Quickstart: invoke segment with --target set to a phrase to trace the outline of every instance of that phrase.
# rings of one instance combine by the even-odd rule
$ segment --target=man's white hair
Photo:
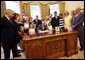
[[[9,9],[8,8],[5,12],[5,14],[9,13],[10,12],[15,12],[13,10]]]

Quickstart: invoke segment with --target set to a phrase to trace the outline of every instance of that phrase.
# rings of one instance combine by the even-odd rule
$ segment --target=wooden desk
[[[51,33],[46,33],[38,34],[40,33],[33,35],[31,35],[25,34],[23,40],[25,43],[25,49],[26,59],[56,59],[63,56],[68,56],[66,57],[76,54],[78,52],[77,47],[77,33],[79,32],[75,31],[71,31],[73,32],[67,32],[57,33],[59,34],[54,33],[50,34]]]

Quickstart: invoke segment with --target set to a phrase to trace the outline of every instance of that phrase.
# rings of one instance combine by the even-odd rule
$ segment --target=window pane
[[[5,1],[6,7],[6,9],[10,9],[17,13],[20,13],[19,1]]]
[[[34,19],[36,18],[36,15],[40,16],[39,17],[39,19],[41,19],[40,6],[39,4],[30,4],[31,17]]]
[[[50,4],[50,12],[54,17],[54,13],[56,10],[58,16],[59,14],[59,4],[58,3],[56,4]]]

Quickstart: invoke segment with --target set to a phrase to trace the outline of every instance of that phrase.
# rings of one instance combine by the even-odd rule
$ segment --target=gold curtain
[[[5,5],[5,1],[1,1],[1,16],[2,18],[5,14],[6,6]]]
[[[29,17],[31,16],[30,9],[30,3],[28,3],[27,6],[27,13]]]
[[[41,3],[40,6],[41,17],[44,17],[43,10],[43,5]]]
[[[64,14],[65,8],[65,3],[63,2],[59,2],[60,13]]]
[[[41,16],[45,19],[46,16],[48,16],[48,12],[49,12],[47,8],[48,5],[46,5],[40,4]]]
[[[49,15],[49,3],[59,3],[60,13],[64,13],[65,9],[65,2],[61,1],[20,1],[20,5],[21,15],[23,14],[23,5],[24,7],[25,13],[28,14],[29,18],[31,16],[30,9],[30,3],[34,3],[35,4],[40,3],[41,16],[44,18]],[[5,10],[6,10],[5,1],[1,1],[1,17],[4,16]]]
[[[28,14],[29,18],[30,16],[30,3],[24,3],[23,6],[24,6],[25,14]]]
[[[20,8],[21,16],[23,16],[23,5],[21,1],[19,2],[20,4]]]
[[[45,5],[51,3],[55,3],[60,1],[22,1],[22,3],[32,3],[36,4],[39,3]]]
[[[50,15],[49,14],[49,4],[44,5],[40,4],[41,15],[45,20],[46,16]]]
[[[27,4],[25,3],[23,4],[24,8],[25,14],[27,14]]]
[[[30,17],[31,12],[30,14],[30,3],[36,4],[40,3],[40,9],[41,15],[45,20],[45,17],[49,15],[49,6],[50,4],[48,3],[59,3],[60,13],[64,13],[65,9],[65,2],[61,1],[22,1],[22,4],[24,4],[25,13],[27,13]]]

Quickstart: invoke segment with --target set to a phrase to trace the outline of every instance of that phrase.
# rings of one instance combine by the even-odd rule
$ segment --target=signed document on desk
[[[47,30],[43,31],[39,30],[39,33],[45,33],[50,31]]]

